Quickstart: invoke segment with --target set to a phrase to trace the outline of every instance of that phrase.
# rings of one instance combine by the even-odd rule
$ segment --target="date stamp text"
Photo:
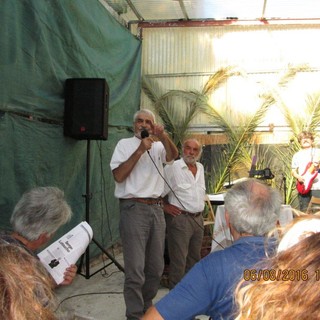
[[[262,280],[267,281],[307,281],[311,275],[308,274],[308,270],[304,269],[300,270],[301,269],[282,269],[284,270],[278,269],[245,269],[243,275],[243,279],[246,281],[258,281]],[[314,272],[314,276],[317,282],[320,280],[320,269]]]

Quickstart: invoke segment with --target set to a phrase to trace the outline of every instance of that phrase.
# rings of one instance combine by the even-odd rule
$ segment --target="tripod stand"
[[[117,262],[115,258],[104,249],[102,245],[97,242],[93,236],[92,241],[111,261],[110,262],[94,272],[94,273],[90,274],[90,249],[88,245],[84,255],[81,256],[80,262],[78,270],[78,273],[85,277],[87,279],[99,272],[113,263],[117,266],[119,270],[124,272],[124,268]],[[86,194],[82,196],[85,197],[86,209],[86,221],[90,226],[90,202],[92,198],[90,191],[90,138],[87,141],[87,146],[86,169]],[[85,274],[82,274],[81,271],[84,258],[85,260]]]

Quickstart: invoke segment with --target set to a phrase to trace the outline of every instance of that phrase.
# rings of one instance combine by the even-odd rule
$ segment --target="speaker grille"
[[[109,89],[105,79],[95,78],[71,78],[66,80],[65,85],[64,135],[78,139],[107,140],[108,107]]]

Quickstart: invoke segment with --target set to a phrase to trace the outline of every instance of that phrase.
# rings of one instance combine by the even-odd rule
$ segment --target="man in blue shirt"
[[[229,248],[212,253],[197,263],[177,285],[164,297],[147,311],[142,320],[183,320],[192,319],[198,315],[209,315],[213,320],[220,319],[226,320],[232,319],[236,311],[234,306],[233,295],[236,285],[243,276],[244,270],[252,268],[256,263],[265,257],[267,249],[265,235],[275,227],[279,216],[281,205],[281,196],[278,191],[255,179],[248,179],[234,185],[226,194],[225,201],[226,220],[235,242]],[[269,248],[271,251],[272,244]]]

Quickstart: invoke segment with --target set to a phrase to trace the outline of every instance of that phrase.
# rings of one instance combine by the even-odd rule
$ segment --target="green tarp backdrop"
[[[91,149],[90,186],[92,197],[90,203],[90,223],[97,241],[107,248],[119,239],[118,225],[119,219],[118,201],[114,197],[114,184],[109,165],[110,159],[115,145],[120,138],[132,135],[131,129],[133,113],[139,108],[140,91],[141,42],[113,18],[98,0],[1,0],[0,10],[2,21],[0,31],[0,148],[0,229],[10,229],[9,219],[14,206],[24,192],[35,186],[56,186],[64,190],[67,199],[74,213],[72,222],[60,229],[53,240],[60,236],[85,218],[86,166],[87,141],[63,136],[64,95],[64,86],[66,78],[106,78],[110,91],[108,109],[108,140],[90,140]],[[100,251],[96,248],[92,247],[93,255]]]

